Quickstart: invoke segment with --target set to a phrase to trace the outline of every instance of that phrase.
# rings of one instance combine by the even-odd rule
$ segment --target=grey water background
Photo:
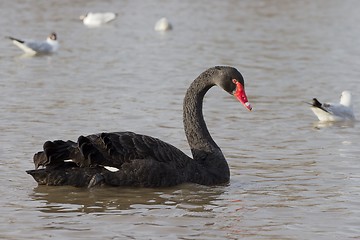
[[[304,102],[316,97],[322,101],[337,102],[342,90],[351,90],[354,96],[355,113],[359,118],[360,95],[359,91],[360,37],[360,1],[348,0],[292,1],[288,0],[196,1],[139,1],[69,1],[42,0],[38,1],[13,0],[0,2],[1,39],[0,44],[0,177],[0,239],[360,239],[360,193],[359,123],[320,124]],[[190,155],[182,124],[182,100],[189,83],[204,70],[215,65],[230,65],[239,69],[245,77],[247,96],[255,109],[249,113],[232,97],[218,88],[211,89],[204,102],[204,115],[210,131],[227,158],[231,171],[231,181],[228,185],[211,187],[188,184],[162,189],[122,188],[100,188],[86,189],[40,186],[24,171],[33,168],[32,158],[46,140],[65,139],[76,140],[78,136],[105,131],[132,131],[157,137],[174,145]],[[4,36],[32,39],[44,39],[52,30],[57,32],[61,46],[58,54],[28,58]],[[98,28],[87,28],[78,20],[78,16],[88,11],[114,11],[120,14],[111,24]],[[161,34],[153,30],[156,19],[167,16],[174,26],[173,31]]]

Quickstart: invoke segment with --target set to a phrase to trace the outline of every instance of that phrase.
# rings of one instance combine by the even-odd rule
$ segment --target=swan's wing
[[[179,167],[181,167],[182,161],[186,155],[181,151],[175,147],[159,139],[144,135],[138,134],[131,132],[116,132],[112,133],[103,133],[79,138],[78,143],[79,147],[85,158],[89,160],[90,165],[100,165],[120,168],[124,163],[129,163],[134,160],[145,159],[151,159],[158,162],[167,163],[172,162]]]
[[[129,185],[150,187],[167,186],[175,185],[185,181],[189,178],[188,170],[193,162],[192,159],[175,147],[156,138],[151,137],[130,132],[117,132],[113,133],[105,133],[90,135],[86,137],[80,136],[77,143],[70,141],[57,140],[52,142],[49,141],[44,144],[44,151],[35,154],[34,159],[35,167],[45,166],[45,169],[39,169],[26,171],[40,184],[53,185],[93,186],[104,183],[108,185],[120,186]],[[109,171],[106,167],[110,166],[118,169],[115,171]],[[71,158],[72,162],[67,161]]]
[[[191,159],[177,148],[167,143],[156,138],[131,132],[116,132],[110,133],[93,134],[86,137],[80,136],[77,143],[70,141],[65,142],[60,140],[51,142],[49,141],[44,144],[44,151],[35,154],[34,159],[35,167],[44,166],[58,165],[67,160],[71,160],[81,167],[94,166],[98,165],[119,168],[125,163],[130,163],[135,160],[154,161],[164,163],[170,163],[176,168],[180,168],[184,167],[185,161]]]
[[[77,187],[84,187],[89,186],[89,184],[93,179],[97,179],[93,177],[97,175],[105,170],[101,167],[81,168],[72,162],[64,162],[63,164],[56,167],[33,170],[27,170],[26,172],[32,176],[36,181],[40,185],[49,185],[56,186],[65,185],[69,185]]]
[[[65,142],[61,140],[57,140],[55,141],[48,141],[44,143],[43,148],[44,150],[39,152],[34,155],[33,160],[35,165],[35,169],[37,169],[41,166],[45,166],[51,168],[55,168],[59,166],[63,165],[66,160],[74,159],[78,159],[79,162],[82,157],[76,142],[70,141]]]

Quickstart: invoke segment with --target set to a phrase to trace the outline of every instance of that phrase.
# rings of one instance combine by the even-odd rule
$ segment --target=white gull
[[[15,45],[21,49],[27,54],[33,55],[38,54],[49,54],[53,53],[57,51],[59,47],[59,44],[57,40],[57,36],[54,32],[49,35],[45,41],[24,40],[12,37],[8,37]]]
[[[155,29],[155,31],[161,32],[168,31],[172,29],[172,25],[170,23],[167,18],[164,17],[160,19],[156,22],[154,29]]]
[[[343,91],[339,103],[323,103],[319,102],[316,98],[314,98],[312,104],[311,109],[321,122],[322,121],[336,121],[355,120],[352,103],[352,97],[350,91]]]
[[[99,26],[103,24],[107,23],[114,20],[117,16],[117,14],[112,12],[106,12],[100,13],[102,12],[95,13],[89,12],[85,15],[80,16],[80,19],[83,21],[84,25],[91,26]]]

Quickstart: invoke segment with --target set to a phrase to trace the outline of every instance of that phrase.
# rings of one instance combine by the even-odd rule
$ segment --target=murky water
[[[52,30],[57,32],[62,46],[58,54],[24,59],[22,52],[4,38],[0,42],[0,132],[1,209],[0,238],[14,239],[225,239],[360,239],[360,200],[359,123],[320,124],[304,102],[316,97],[324,101],[338,101],[341,91],[348,89],[353,92],[356,113],[360,105],[359,81],[360,47],[360,2],[348,0],[298,1],[282,0],[246,1],[25,1],[18,0],[0,2],[1,34],[36,39],[45,38]],[[210,187],[187,184],[165,189],[110,188],[79,189],[71,187],[56,187],[38,186],[25,170],[33,168],[32,157],[46,140],[69,139],[76,140],[78,136],[99,132],[129,130],[158,137],[189,153],[182,127],[182,100],[188,84],[205,69],[215,65],[232,65],[239,69],[245,77],[247,94],[255,109],[250,114],[230,96],[218,89],[212,89],[205,100],[204,113],[210,131],[227,158],[231,169],[231,182],[225,186]],[[100,28],[86,28],[77,19],[80,14],[91,10],[111,10],[120,13],[117,21]],[[161,16],[167,16],[174,25],[173,31],[162,34],[153,31],[154,24]]]

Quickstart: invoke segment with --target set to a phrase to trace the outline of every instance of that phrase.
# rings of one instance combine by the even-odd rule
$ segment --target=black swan
[[[204,95],[212,86],[217,85],[236,97],[248,110],[252,109],[244,89],[244,80],[240,72],[236,68],[225,66],[218,66],[209,69],[200,74],[192,83],[186,93],[183,105],[183,120],[185,132],[193,155],[193,159],[188,156],[174,146],[155,138],[130,132],[122,132],[102,133],[79,137],[77,142],[57,140],[44,142],[43,151],[34,154],[35,170],[26,171],[41,185],[70,185],[80,187],[91,187],[97,185],[150,187],[166,187],[188,182],[206,185],[224,184],[230,180],[230,174],[228,164],[221,150],[211,137],[204,120],[202,110],[202,106]],[[107,167],[114,167],[117,171],[109,171]]]

